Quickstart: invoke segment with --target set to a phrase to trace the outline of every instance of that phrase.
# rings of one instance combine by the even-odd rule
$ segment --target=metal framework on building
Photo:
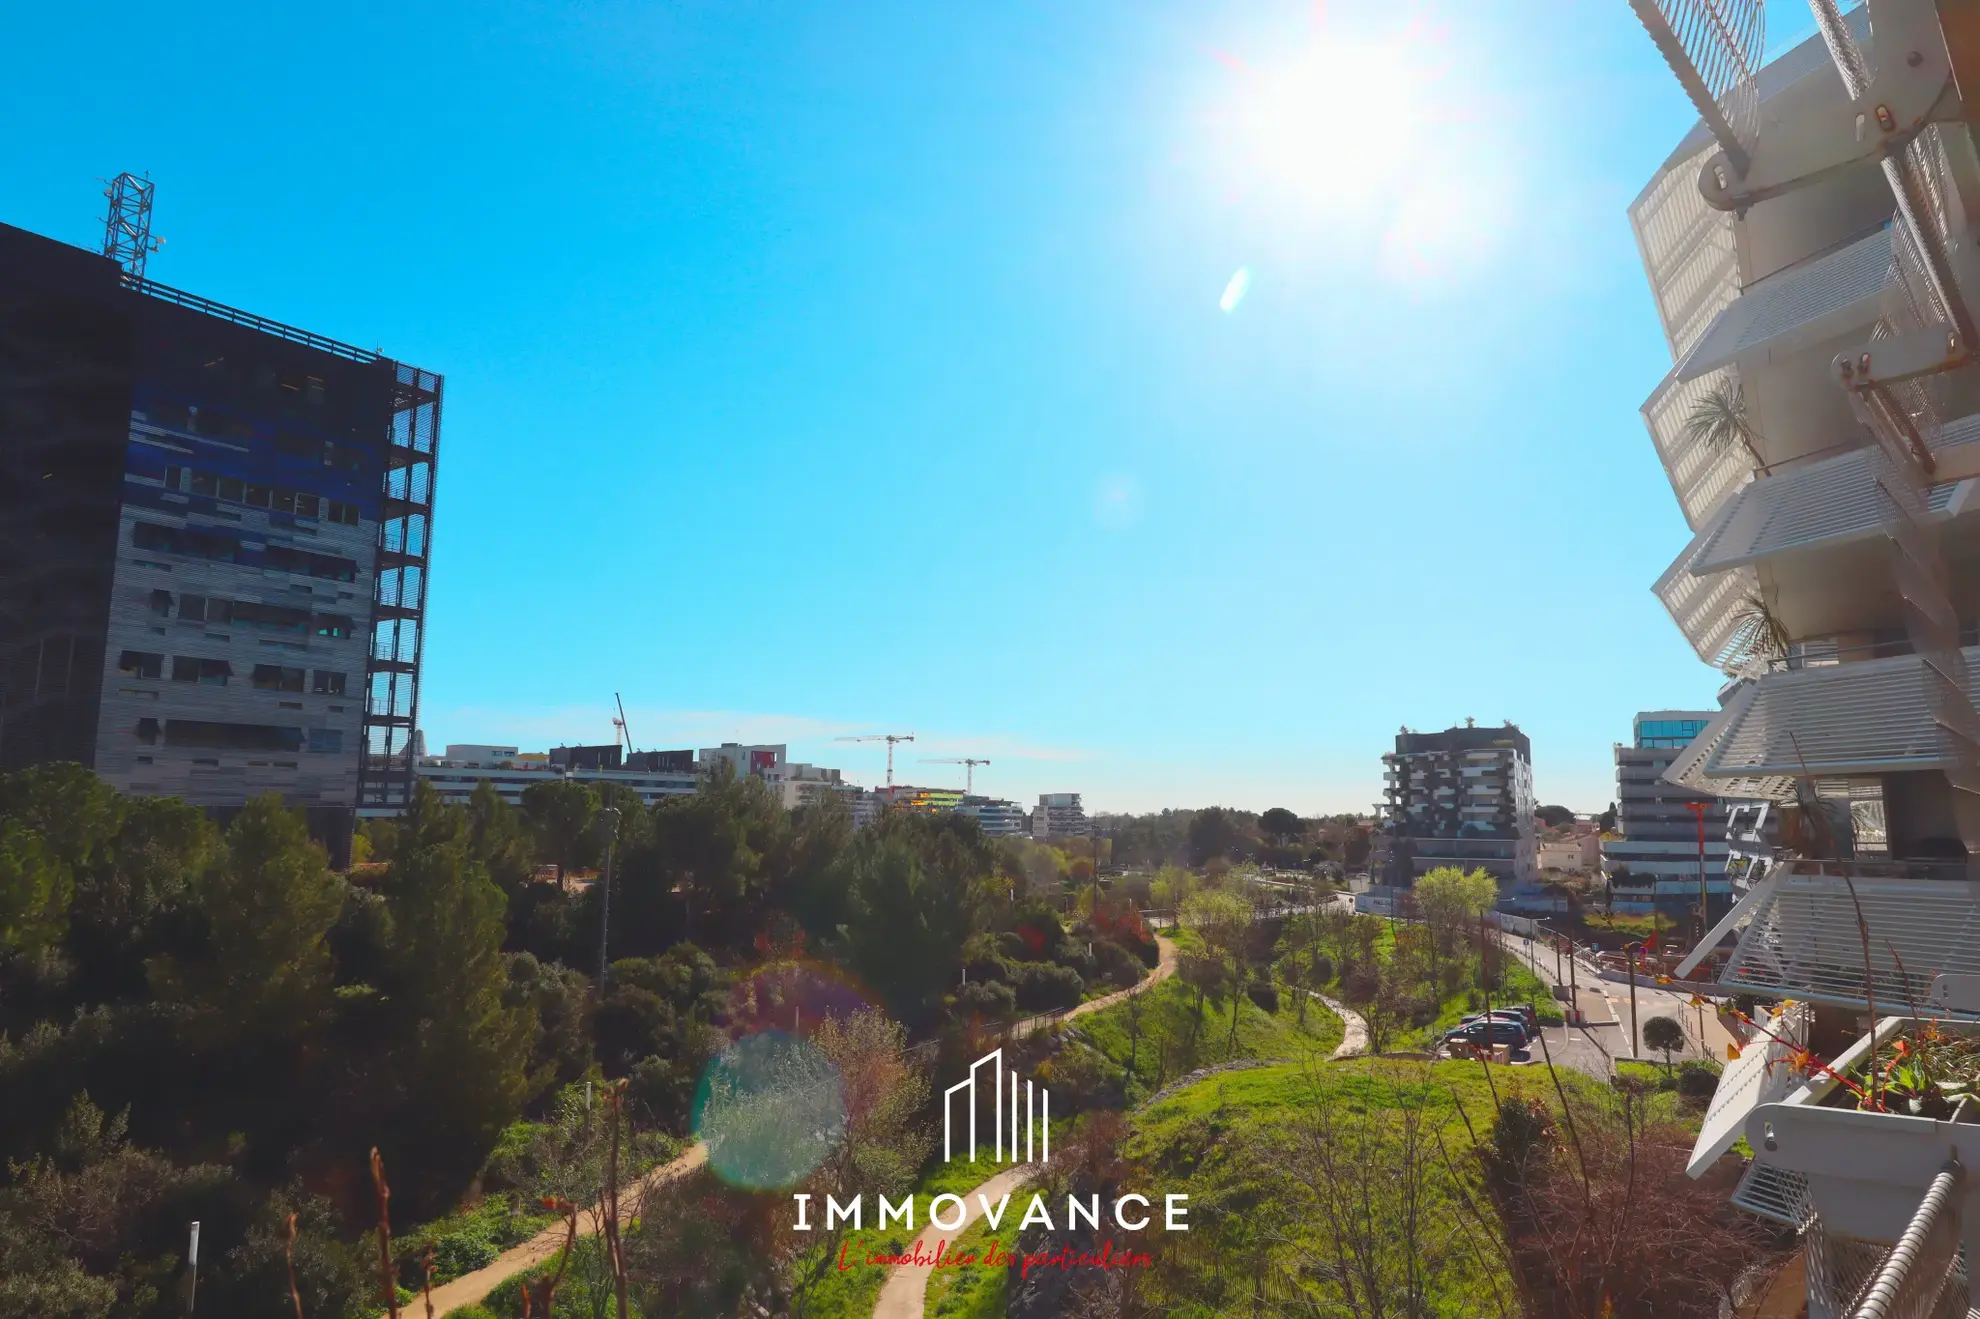
[[[394,364],[395,395],[384,481],[371,644],[367,669],[359,811],[374,815],[402,811],[410,801],[415,776],[418,691],[443,381],[439,375],[405,364]]]
[[[155,185],[149,180],[124,171],[111,180],[104,194],[109,204],[105,220],[103,255],[117,261],[132,278],[143,280],[148,257],[162,242],[152,237],[151,228]]]

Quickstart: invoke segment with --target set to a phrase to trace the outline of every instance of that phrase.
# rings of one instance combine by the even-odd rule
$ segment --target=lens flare
[[[820,1166],[844,1135],[846,1118],[843,1082],[834,1064],[810,1041],[775,1030],[746,1036],[731,1043],[709,1064],[698,1085],[693,1114],[693,1133],[707,1148],[709,1169],[729,1185],[752,1190],[771,1190],[792,1187]]]
[[[1246,296],[1252,283],[1252,274],[1249,267],[1240,267],[1229,279],[1219,300],[1220,310],[1227,314],[1233,312]]]

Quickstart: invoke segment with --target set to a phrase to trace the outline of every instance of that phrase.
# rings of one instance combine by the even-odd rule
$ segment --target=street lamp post
[[[1632,1046],[1631,1058],[1640,1057],[1640,1026],[1637,1008],[1636,987],[1636,958],[1645,946],[1644,942],[1638,941],[1623,946],[1628,963]]]
[[[598,993],[601,1000],[604,995],[607,981],[608,967],[609,905],[617,828],[619,821],[619,811],[615,808],[607,807],[600,810],[599,815],[607,834],[607,851],[600,892],[601,920],[599,946]]]
[[[1697,828],[1699,895],[1699,924],[1697,938],[1698,944],[1702,945],[1709,927],[1708,889],[1705,848],[1705,817],[1713,803],[1706,801],[1685,802],[1686,808],[1694,814]]]

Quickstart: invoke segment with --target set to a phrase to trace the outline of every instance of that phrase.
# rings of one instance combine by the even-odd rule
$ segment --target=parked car
[[[1538,1032],[1537,1014],[1532,1013],[1530,1009],[1524,1011],[1514,1008],[1500,1009],[1494,1008],[1489,1015],[1493,1020],[1514,1022],[1520,1025],[1528,1037],[1536,1036]],[[1482,1012],[1467,1015],[1460,1021],[1460,1028],[1466,1027],[1486,1019],[1486,1014]]]
[[[1496,1016],[1490,1019],[1483,1018],[1455,1028],[1445,1036],[1445,1043],[1462,1043],[1483,1047],[1505,1044],[1517,1048],[1524,1046],[1529,1038],[1525,1023],[1515,1018],[1500,1018]]]

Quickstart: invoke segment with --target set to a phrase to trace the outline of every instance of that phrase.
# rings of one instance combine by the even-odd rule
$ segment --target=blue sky
[[[1710,704],[1716,685],[1647,590],[1688,535],[1635,410],[1669,365],[1623,211],[1692,118],[1624,0],[1449,0],[1434,4],[1004,0],[999,4],[481,1],[321,8],[263,4],[12,6],[1,20],[0,220],[88,246],[99,240],[100,177],[147,169],[158,183],[154,278],[443,371],[447,383],[423,720],[430,741],[608,742],[616,690],[642,747],[768,739],[877,783],[883,752],[835,735],[913,730],[898,776],[947,782],[922,756],[988,755],[978,788],[1015,797],[1077,789],[1094,809],[1285,805],[1304,813],[1367,808],[1396,728],[1513,718],[1532,735],[1540,796],[1591,811],[1613,796],[1610,750],[1638,708]],[[1807,15],[1785,9],[1769,46],[1807,33]]]

